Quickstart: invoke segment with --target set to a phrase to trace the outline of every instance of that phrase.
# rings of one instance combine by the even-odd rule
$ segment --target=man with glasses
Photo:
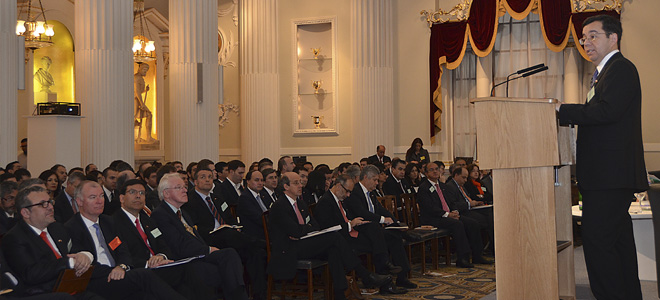
[[[415,284],[409,281],[407,274],[410,269],[405,250],[400,242],[388,244],[384,236],[384,230],[376,223],[366,221],[361,217],[354,216],[346,211],[343,204],[346,198],[348,198],[355,185],[348,175],[339,175],[331,189],[321,197],[314,211],[321,228],[326,228],[338,225],[342,226],[341,234],[347,241],[350,246],[359,253],[367,252],[372,254],[376,271],[380,274],[388,273],[398,274],[396,284],[401,287],[410,288],[417,288]],[[381,287],[381,293],[385,294],[389,293],[400,294],[407,292],[407,289],[399,289],[392,286]],[[393,259],[399,266],[394,265],[390,262],[388,249],[392,252]]]
[[[83,181],[76,189],[74,196],[80,211],[72,217],[65,225],[72,242],[72,251],[86,251],[93,254],[92,263],[94,267],[92,278],[88,286],[89,290],[111,299],[121,299],[137,297],[150,297],[166,299],[185,299],[164,282],[149,269],[138,268],[132,269],[133,263],[127,246],[118,235],[111,217],[103,214],[104,204],[103,190],[98,183],[91,181]]]
[[[4,234],[13,227],[16,223],[17,218],[15,214],[16,213],[15,204],[15,198],[17,194],[18,190],[18,184],[15,182],[9,181],[5,181],[0,184],[0,234]]]
[[[648,189],[644,158],[641,121],[642,95],[639,75],[634,64],[619,52],[622,35],[621,21],[606,15],[597,15],[584,20],[581,43],[589,59],[597,66],[585,104],[562,104],[557,106],[560,123],[578,125],[579,129],[577,140],[577,180],[583,203],[582,232],[586,265],[593,294],[599,299],[643,299],[638,274],[638,265],[631,219],[628,210],[635,193]],[[613,175],[611,170],[617,170]]]
[[[171,259],[175,260],[197,256],[205,256],[201,259],[202,271],[205,279],[212,278],[221,278],[215,282],[221,285],[225,299],[247,299],[243,277],[243,267],[238,253],[232,248],[219,249],[208,245],[193,225],[193,221],[186,211],[181,211],[181,206],[188,202],[187,185],[177,173],[171,173],[163,176],[159,184],[158,191],[163,203],[154,209],[151,216],[156,223],[167,245],[172,253]]]

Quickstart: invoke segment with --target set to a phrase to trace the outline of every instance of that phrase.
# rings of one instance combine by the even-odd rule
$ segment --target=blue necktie
[[[599,75],[598,69],[596,69],[592,77],[591,83],[591,87],[592,89],[595,84],[596,84],[598,75]]]
[[[372,202],[371,203],[370,192],[367,192],[367,196],[368,200],[367,198],[368,202],[367,200],[369,207],[369,211],[372,213],[374,213],[374,206]]]
[[[97,237],[98,240],[100,245],[104,250],[107,256],[110,263],[110,267],[114,267],[115,266],[115,262],[107,246],[107,244],[102,233],[100,229],[99,224],[94,224],[93,227],[95,228]]]

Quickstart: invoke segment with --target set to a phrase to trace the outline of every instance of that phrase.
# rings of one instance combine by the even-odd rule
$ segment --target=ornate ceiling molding
[[[573,0],[573,11],[578,13],[583,12],[606,11],[615,11],[620,14],[622,6],[622,0]]]
[[[455,22],[460,21],[464,21],[468,19],[469,15],[469,10],[472,4],[472,0],[461,0],[461,2],[448,11],[445,11],[441,8],[433,12],[434,11],[421,10],[420,15],[426,16],[426,20],[430,27],[435,23]]]

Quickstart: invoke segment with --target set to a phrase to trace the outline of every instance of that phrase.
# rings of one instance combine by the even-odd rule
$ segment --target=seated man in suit
[[[118,174],[117,170],[111,167],[103,169],[103,182],[102,187],[104,191],[104,214],[110,215],[109,211],[116,211],[115,207],[119,207],[120,206],[118,202],[112,202],[114,198],[114,192],[117,187],[117,182]]]
[[[197,230],[192,226],[193,222],[187,212],[181,210],[181,206],[189,201],[186,191],[187,183],[183,181],[179,175],[175,173],[163,175],[158,188],[163,203],[154,210],[151,216],[156,223],[172,253],[171,259],[177,259],[205,255],[201,260],[204,274],[208,274],[208,278],[221,278],[220,282],[226,299],[247,299],[243,277],[243,267],[238,253],[233,248],[219,249],[212,246],[208,246]]]
[[[397,207],[402,208],[404,204],[401,199],[401,194],[412,193],[413,191],[405,177],[406,162],[402,160],[396,159],[392,162],[390,170],[390,174],[388,175],[386,180],[383,184],[383,191],[385,195],[394,195],[396,198]],[[403,210],[399,209],[399,217],[402,218]]]
[[[200,234],[207,244],[220,248],[232,248],[236,249],[247,269],[248,274],[252,282],[255,293],[259,298],[265,297],[266,287],[266,281],[265,266],[266,262],[265,241],[244,234],[237,229],[220,227],[224,225],[238,225],[237,221],[231,213],[228,203],[219,198],[211,192],[213,184],[213,174],[210,169],[199,166],[194,174],[195,189],[188,192],[188,202],[181,207],[190,215],[193,226],[197,226]]]
[[[245,164],[239,160],[233,160],[228,163],[227,168],[229,172],[227,179],[222,184],[221,191],[222,195],[218,195],[226,202],[230,205],[237,205],[239,196],[244,190],[242,183],[243,178],[245,173]]]
[[[278,184],[278,178],[277,173],[273,168],[268,168],[261,171],[264,179],[264,187],[260,193],[261,197],[269,209],[277,199],[276,191]]]
[[[180,293],[190,299],[217,299],[215,292],[211,287],[213,286],[217,288],[220,283],[219,278],[208,278],[208,276],[197,271],[197,261],[171,267],[155,268],[173,262],[168,258],[173,256],[163,237],[162,233],[144,210],[146,190],[141,180],[133,179],[126,182],[118,191],[120,196],[121,208],[113,216],[114,225],[123,243],[127,245],[135,268],[151,268],[157,275]]]
[[[249,236],[265,241],[265,235],[263,227],[262,216],[263,212],[267,211],[272,204],[267,202],[262,198],[261,193],[263,189],[263,177],[260,171],[249,171],[246,176],[247,184],[247,190],[240,197],[237,212],[243,226],[243,233]]]
[[[456,250],[458,257],[456,263],[456,267],[469,268],[475,267],[469,261],[470,252],[472,255],[472,263],[487,264],[493,263],[482,257],[483,245],[480,232],[481,228],[478,222],[471,218],[462,216],[459,212],[452,207],[449,201],[449,194],[447,187],[444,183],[439,182],[440,175],[439,168],[435,162],[430,162],[426,168],[426,179],[421,182],[417,194],[417,198],[420,214],[420,223],[424,225],[431,225],[440,228],[445,228],[450,230],[456,246]]]
[[[24,188],[16,197],[16,206],[22,218],[3,238],[2,247],[7,263],[20,284],[14,288],[16,296],[24,296],[47,293],[52,291],[61,272],[67,269],[74,269],[77,275],[81,275],[89,269],[93,258],[90,252],[70,252],[71,241],[62,223],[55,222],[52,204],[46,189],[39,186]],[[94,298],[94,294],[90,292],[85,292],[77,298]]]
[[[214,168],[217,174],[217,179],[213,181],[215,185],[218,186],[224,182],[229,174],[227,167],[227,162],[221,161],[214,165]]]
[[[18,184],[15,182],[9,181],[5,181],[0,184],[0,235],[3,235],[15,225],[17,220],[15,205],[15,199],[18,192]]]
[[[333,281],[335,300],[345,299],[344,292],[348,287],[345,275],[346,271],[355,270],[356,274],[361,278],[364,285],[368,287],[380,287],[391,283],[391,277],[371,273],[365,269],[350,248],[345,239],[335,232],[331,232],[305,239],[301,239],[304,235],[320,229],[319,225],[309,212],[306,203],[298,200],[302,193],[302,187],[299,175],[293,172],[282,174],[280,185],[284,191],[284,195],[274,203],[271,209],[269,219],[269,234],[272,245],[271,256],[268,267],[268,272],[276,279],[292,279],[296,273],[296,260],[313,258],[327,260]]]
[[[489,246],[490,250],[494,249],[494,223],[493,208],[472,209],[485,204],[483,201],[475,200],[470,198],[464,189],[464,185],[468,179],[468,170],[464,167],[458,167],[452,172],[452,176],[447,182],[447,187],[450,194],[449,201],[454,203],[449,205],[458,211],[461,216],[471,218],[479,222],[481,227],[487,230],[490,241]]]
[[[293,160],[292,157],[288,156],[282,156],[278,161],[278,172],[280,175],[289,172],[293,172],[295,165]]]
[[[75,190],[81,182],[86,180],[85,176],[79,172],[74,172],[68,176],[67,182],[67,186],[64,188],[64,192],[60,192],[55,201],[54,208],[56,221],[62,223],[66,223],[74,214],[78,212],[78,208],[75,202],[74,197],[74,192]]]
[[[376,223],[372,223],[368,221],[364,221],[362,217],[355,217],[344,210],[343,203],[354,188],[354,184],[348,175],[339,175],[337,178],[333,187],[321,197],[314,211],[317,219],[321,228],[326,228],[338,225],[342,226],[340,233],[347,241],[350,246],[359,253],[362,252],[367,252],[372,254],[376,271],[378,274],[398,274],[397,285],[403,287],[416,288],[416,285],[408,280],[407,274],[410,269],[405,252],[401,244],[392,243],[390,246],[400,246],[400,249],[389,249],[383,233],[384,230]],[[390,293],[398,294],[407,292],[407,289],[399,289],[389,286],[381,287],[381,293],[385,294]],[[395,266],[390,262],[388,250],[392,250],[393,256],[399,255],[397,262],[401,263],[401,266]]]
[[[379,162],[383,164],[390,163],[391,161],[390,157],[385,155],[385,153],[386,149],[384,145],[378,145],[376,149],[376,154],[373,155],[367,158],[368,160],[368,164],[373,164],[377,162]]]
[[[138,298],[173,299],[185,299],[157,276],[149,269],[138,268],[131,270],[132,260],[127,246],[118,236],[110,216],[102,215],[104,205],[103,190],[98,183],[91,181],[83,181],[77,188],[74,196],[80,210],[64,225],[72,240],[72,252],[85,251],[92,253],[94,269],[91,280],[88,286],[88,290],[112,299]]]

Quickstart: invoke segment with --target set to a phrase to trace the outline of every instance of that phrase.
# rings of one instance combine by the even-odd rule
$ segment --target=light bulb
[[[145,49],[146,52],[150,52],[155,50],[155,48],[154,41],[148,41],[146,46]]]
[[[141,42],[139,39],[134,39],[134,43],[132,49],[132,50],[134,53],[139,51],[142,47]]]
[[[18,20],[17,22],[16,31],[17,35],[22,35],[26,30],[25,25],[25,21],[21,20]]]
[[[39,34],[41,34],[45,33],[45,29],[44,24],[46,23],[42,21],[37,21],[37,27],[35,31],[36,32]]]
[[[49,25],[46,25],[46,29],[45,34],[50,37],[54,36],[54,32],[53,27],[55,26],[51,24],[47,24]]]

